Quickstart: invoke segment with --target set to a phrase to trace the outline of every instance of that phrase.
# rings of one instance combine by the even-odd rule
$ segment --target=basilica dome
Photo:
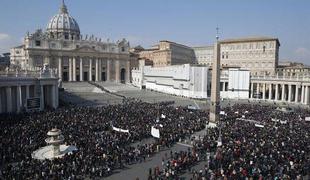
[[[78,39],[80,35],[80,31],[79,26],[75,19],[71,16],[69,14],[66,6],[63,1],[62,5],[61,5],[59,13],[52,17],[47,26],[47,31],[53,39],[54,38],[60,38],[62,37],[66,39]]]

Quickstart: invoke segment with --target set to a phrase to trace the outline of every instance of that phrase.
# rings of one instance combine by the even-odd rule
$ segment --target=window
[[[79,48],[79,45],[76,45],[76,48]]]
[[[41,41],[35,41],[35,45],[37,46],[41,46]]]
[[[123,47],[121,49],[123,53],[125,50],[125,48]]]
[[[63,47],[66,48],[68,47],[68,43],[67,42],[63,42]]]
[[[69,39],[69,36],[66,32],[65,35],[65,39]]]
[[[266,46],[263,46],[263,52],[267,51],[266,50]]]

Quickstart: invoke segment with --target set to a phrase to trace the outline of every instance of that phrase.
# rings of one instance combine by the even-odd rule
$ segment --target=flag
[[[159,129],[156,129],[153,125],[151,128],[151,135],[156,138],[160,138],[160,134]]]

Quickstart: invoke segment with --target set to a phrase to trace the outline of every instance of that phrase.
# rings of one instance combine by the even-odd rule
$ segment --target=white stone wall
[[[207,98],[208,86],[210,82],[208,72],[208,67],[195,67],[188,64],[180,65],[162,67],[158,67],[144,66],[143,69],[134,69],[132,72],[132,85],[140,87],[145,84],[145,88],[148,89],[179,96],[202,99]],[[141,77],[143,80],[141,83]]]
[[[131,81],[132,85],[133,85],[137,87],[142,88],[143,81],[142,76],[143,78],[142,73],[143,71],[139,68],[134,68],[136,69],[132,69],[131,71],[132,83]]]

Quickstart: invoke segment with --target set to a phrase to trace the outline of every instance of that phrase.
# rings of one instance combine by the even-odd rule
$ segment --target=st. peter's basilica
[[[58,14],[51,18],[47,26],[46,31],[38,30],[34,34],[27,33],[24,39],[24,43],[20,46],[11,49],[11,64],[20,69],[29,71],[39,69],[46,65],[55,70],[62,81],[108,81],[121,82],[125,83],[130,81],[130,75],[131,59],[129,51],[130,47],[128,41],[124,39],[115,43],[102,40],[93,36],[83,36],[81,35],[79,26],[75,19],[70,15],[63,0]]]

